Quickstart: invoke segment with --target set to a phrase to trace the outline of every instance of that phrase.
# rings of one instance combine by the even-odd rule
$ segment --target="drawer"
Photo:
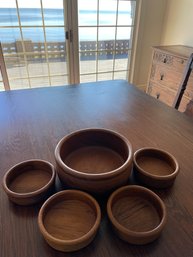
[[[188,97],[192,99],[193,99],[193,72],[192,72],[189,78],[186,89],[184,94]]]
[[[182,74],[171,69],[166,69],[164,66],[156,64],[153,64],[152,67],[150,76],[150,80],[152,80],[156,83],[158,83],[167,87],[173,90],[177,91],[181,82],[182,78]]]
[[[182,101],[181,99],[180,105],[178,109],[180,112],[185,112],[187,106],[190,101],[190,99],[189,99],[184,96],[183,95]]]
[[[176,93],[165,87],[163,87],[155,83],[150,82],[148,88],[147,93],[164,103],[170,106],[172,106],[175,98]]]
[[[187,61],[187,59],[181,57],[177,57],[169,54],[167,54],[163,52],[155,51],[154,54],[153,58],[153,62],[161,63],[163,65],[168,68],[169,67],[176,70],[176,71],[183,72],[184,68],[185,69]]]

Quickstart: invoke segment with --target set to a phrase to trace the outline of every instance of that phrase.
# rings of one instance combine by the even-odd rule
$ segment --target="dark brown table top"
[[[109,81],[70,86],[13,91],[0,93],[0,176],[1,180],[6,171],[14,164],[27,159],[38,158],[48,160],[54,164],[54,150],[57,143],[63,136],[78,129],[90,127],[102,127],[117,131],[129,139],[135,150],[141,147],[148,146],[158,147],[168,151],[176,157],[179,162],[181,170],[172,188],[165,190],[154,190],[165,202],[168,213],[168,219],[167,224],[160,238],[151,244],[143,246],[133,246],[122,241],[113,233],[107,219],[105,207],[107,199],[99,199],[103,214],[100,229],[94,241],[86,248],[76,252],[67,254],[56,251],[48,246],[40,234],[37,222],[37,216],[41,204],[29,207],[20,207],[9,202],[1,186],[0,189],[0,257],[47,257],[70,256],[85,257],[89,256],[100,257],[150,256],[155,257],[189,257],[193,256],[193,120],[181,113],[159,102],[155,99],[138,90],[124,81]],[[138,183],[131,178],[130,183]],[[57,191],[60,188],[57,181]]]

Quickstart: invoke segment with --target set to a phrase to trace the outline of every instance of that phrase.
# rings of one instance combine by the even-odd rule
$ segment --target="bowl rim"
[[[132,146],[130,142],[126,137],[119,133],[114,131],[114,130],[103,128],[87,128],[83,129],[77,130],[65,136],[60,140],[56,146],[55,151],[55,156],[56,162],[61,168],[65,168],[65,172],[69,174],[70,175],[74,174],[79,178],[85,179],[85,177],[90,178],[94,180],[107,179],[111,176],[111,178],[118,175],[119,174],[132,163],[133,155],[133,150]],[[89,173],[81,172],[77,170],[71,168],[63,162],[61,157],[60,154],[60,150],[62,145],[65,140],[72,136],[73,136],[82,132],[86,132],[87,131],[95,131],[104,132],[112,134],[122,140],[127,147],[128,151],[128,156],[126,160],[121,166],[116,169],[112,170],[108,172],[100,173]]]
[[[115,228],[126,235],[136,238],[140,238],[154,235],[161,232],[165,225],[167,220],[167,213],[165,204],[159,196],[149,189],[142,186],[134,185],[128,185],[117,189],[111,194],[107,202],[107,213],[110,220]],[[133,231],[124,227],[124,226],[120,224],[114,216],[112,209],[112,203],[114,199],[114,197],[121,193],[125,191],[131,190],[133,189],[137,190],[140,192],[144,192],[144,191],[153,197],[159,204],[163,212],[163,214],[159,223],[154,229],[147,231]]]
[[[28,198],[36,196],[42,193],[48,189],[50,189],[49,188],[55,180],[56,172],[54,166],[49,162],[45,160],[39,159],[29,159],[24,161],[23,161],[16,164],[9,169],[4,175],[2,185],[4,189],[8,196],[16,198]],[[19,166],[29,165],[30,164],[34,162],[41,163],[43,163],[49,166],[51,171],[51,177],[49,181],[42,187],[37,190],[30,192],[22,193],[18,193],[10,189],[7,184],[7,180],[10,175],[15,168],[19,168]]]
[[[74,189],[68,189],[66,190],[60,191],[56,193],[47,199],[44,203],[40,209],[38,216],[38,222],[39,228],[43,236],[56,244],[61,244],[71,246],[76,244],[80,244],[90,239],[97,231],[99,227],[101,220],[101,211],[100,207],[98,203],[94,198],[94,197],[87,193],[83,191]],[[69,240],[65,240],[57,238],[51,235],[46,229],[43,222],[43,216],[45,209],[50,202],[54,201],[58,196],[65,195],[71,195],[71,193],[84,196],[88,200],[95,206],[96,210],[96,218],[94,223],[90,230],[87,233],[80,237],[75,239]]]
[[[170,153],[169,152],[162,149],[157,148],[153,147],[143,147],[145,148],[141,148],[135,151],[133,158],[133,161],[134,165],[138,170],[138,172],[140,172],[144,175],[153,179],[162,180],[172,179],[176,177],[179,172],[180,166],[179,168],[179,164],[176,158]],[[150,173],[147,171],[143,169],[138,165],[137,160],[137,156],[142,152],[149,151],[149,150],[161,153],[162,154],[169,157],[175,165],[175,169],[171,174],[165,175],[158,175]]]

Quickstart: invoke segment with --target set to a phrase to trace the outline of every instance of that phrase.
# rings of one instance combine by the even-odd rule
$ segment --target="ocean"
[[[23,27],[22,31],[24,39],[28,40],[32,40],[34,42],[40,42],[44,41],[44,32],[42,27],[42,16],[41,9],[35,8],[20,8],[19,10],[21,23]],[[0,8],[0,41],[3,43],[9,43],[13,42],[17,40],[21,40],[20,29],[16,26],[19,26],[19,23],[16,8]],[[65,35],[64,28],[58,26],[64,26],[64,13],[62,9],[44,9],[44,20],[45,26],[57,26],[53,28],[51,27],[45,27],[46,37],[47,42],[63,42],[65,39]],[[99,17],[99,25],[108,26],[105,28],[99,28],[99,40],[113,40],[115,37],[115,27],[109,28],[108,25],[115,25],[116,17],[115,12],[109,11],[101,11]],[[118,18],[118,25],[126,25],[129,27],[123,27],[118,28],[117,33],[117,39],[130,39],[132,20],[130,11],[120,11]],[[79,13],[79,26],[97,26],[97,12],[88,10],[81,10]],[[97,31],[96,27],[89,27],[85,28],[79,28],[79,41],[95,41],[96,39]],[[24,27],[26,26],[32,26],[30,27]]]

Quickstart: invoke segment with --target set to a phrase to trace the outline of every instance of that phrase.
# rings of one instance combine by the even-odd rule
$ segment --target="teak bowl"
[[[49,198],[43,205],[40,210],[38,218],[38,222],[40,230],[43,236],[49,245],[55,249],[60,251],[67,252],[75,251],[80,249],[88,245],[94,238],[99,227],[101,218],[101,213],[100,208],[97,202],[93,197],[86,193],[81,191],[75,190],[66,190],[57,193]]]
[[[117,235],[123,240],[129,243],[134,244],[141,245],[149,243],[153,241],[158,238],[164,227],[166,222],[166,210],[165,206],[163,202],[155,193],[148,189],[140,186],[125,186],[114,191],[108,200],[107,205],[107,211],[109,219]]]
[[[74,132],[62,138],[56,147],[55,151],[56,169],[60,180],[69,186],[94,193],[104,193],[123,185],[126,184],[130,176],[132,164],[132,147],[129,141],[124,137],[118,133],[107,129],[89,128],[90,129],[85,129]]]
[[[51,163],[41,160],[36,159],[32,160],[28,160],[20,163],[14,166],[5,173],[3,180],[3,187],[10,200],[15,203],[21,205],[29,205],[37,203],[46,199],[50,194],[54,188],[55,178],[56,173],[54,167]]]
[[[137,150],[134,154],[134,171],[136,175],[137,178],[144,184],[151,187],[160,188],[166,188],[170,186],[174,183],[176,177],[179,171],[179,165],[175,157],[166,151],[155,148],[144,148]]]
[[[131,172],[132,162],[132,148],[130,142],[124,137],[118,133],[111,130],[95,128],[90,128],[77,131],[70,134],[61,139],[55,149],[56,169],[59,177],[62,182],[72,187],[95,193],[103,193],[123,185],[127,183]]]

